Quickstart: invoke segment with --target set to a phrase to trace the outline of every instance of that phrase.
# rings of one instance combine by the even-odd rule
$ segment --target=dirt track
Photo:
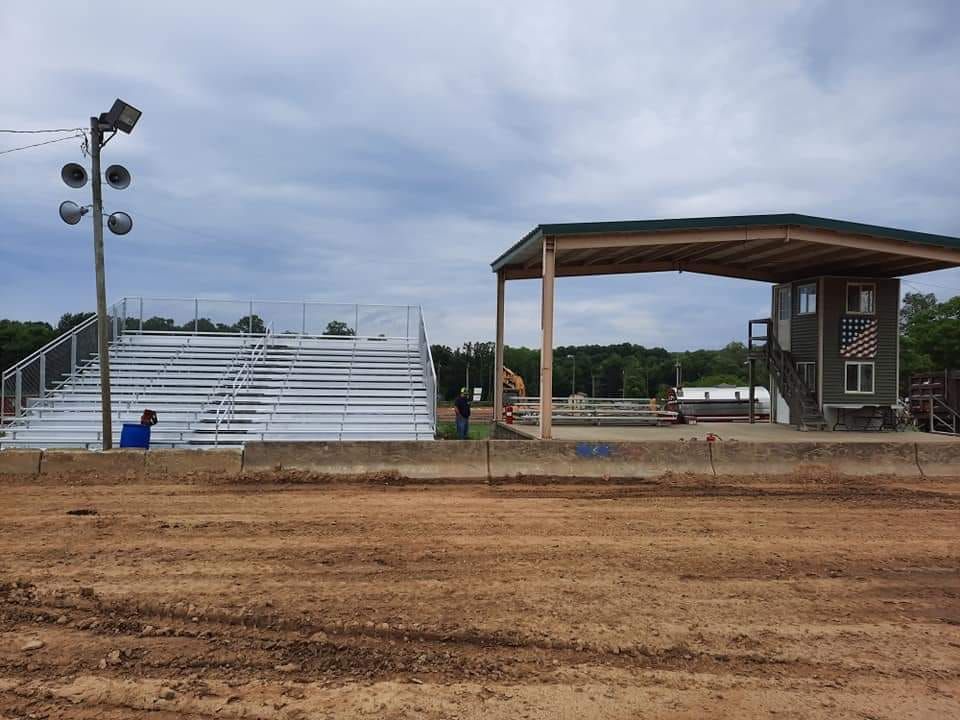
[[[21,718],[520,718],[960,718],[960,484],[923,484],[911,488],[857,483],[716,486],[677,482],[627,486],[380,487],[376,486],[0,486],[0,716]]]

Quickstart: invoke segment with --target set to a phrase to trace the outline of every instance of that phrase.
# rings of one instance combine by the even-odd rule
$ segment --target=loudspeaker
[[[64,201],[59,208],[59,215],[64,222],[70,225],[74,225],[78,223],[84,215],[88,212],[88,208],[79,206],[74,201]]]
[[[61,178],[69,187],[76,188],[81,188],[87,183],[88,177],[87,172],[84,167],[76,163],[69,163],[64,165],[61,171]]]
[[[131,174],[126,168],[120,165],[110,165],[105,172],[105,178],[108,184],[113,188],[119,190],[127,188],[131,182]]]
[[[108,218],[107,225],[111,232],[118,235],[125,235],[131,231],[133,222],[131,217],[125,212],[118,211],[111,214]]]

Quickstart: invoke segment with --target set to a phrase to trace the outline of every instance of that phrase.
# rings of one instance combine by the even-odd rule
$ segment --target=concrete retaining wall
[[[527,476],[546,478],[590,478],[635,479],[660,477],[669,473],[684,474],[713,475],[708,444],[702,441],[663,441],[636,443],[620,442],[528,441],[496,440],[490,442],[490,479],[502,480]]]
[[[960,441],[952,443],[926,443],[917,445],[917,456],[918,462],[925,476],[935,478],[960,478]]]
[[[43,450],[39,475],[45,477],[84,480],[88,479],[107,480],[138,480],[144,478],[146,461],[146,450],[123,449],[100,452],[81,450]]]
[[[19,449],[0,451],[0,477],[8,476],[12,477],[35,476],[39,475],[42,452],[41,450]]]
[[[227,478],[235,478],[241,474],[243,467],[243,451],[239,449],[212,449],[206,450],[169,449],[160,451],[147,451],[146,456],[146,477],[158,478],[173,477],[182,477],[194,475],[213,476],[221,476]]]
[[[754,443],[730,441],[712,443],[712,457],[716,475],[759,475],[774,476],[823,473],[853,476],[882,475],[916,478],[922,476],[916,458],[916,445],[912,443],[870,442],[842,442]]]
[[[332,477],[364,477],[381,474],[420,480],[486,480],[488,476],[488,442],[424,441],[345,441],[341,442],[255,442],[247,444],[244,451],[243,474],[258,474],[288,471],[297,471]]]
[[[249,443],[244,450],[118,450],[103,452],[76,450],[0,450],[0,477],[16,480],[34,477],[71,480],[162,482],[189,479],[230,479],[299,473],[318,478],[373,479],[378,477],[427,481],[500,481],[523,478],[552,479],[643,479],[675,474],[714,476],[895,476],[905,478],[960,478],[960,442],[753,442],[688,440],[684,441],[612,442],[532,441],[528,439],[479,441]]]

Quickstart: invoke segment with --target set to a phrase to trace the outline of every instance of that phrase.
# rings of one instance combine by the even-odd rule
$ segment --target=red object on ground
[[[513,405],[507,405],[504,409],[504,419],[507,424],[513,424],[514,420],[513,413]]]

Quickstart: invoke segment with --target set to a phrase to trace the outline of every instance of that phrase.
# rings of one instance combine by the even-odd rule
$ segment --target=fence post
[[[410,316],[411,306],[408,305],[406,315],[406,326],[405,337],[410,340]]]
[[[15,399],[14,418],[18,415],[20,411],[22,403],[22,370],[18,368],[16,372],[15,381]]]
[[[198,330],[199,310],[199,303],[198,298],[195,298],[195,309],[194,330],[194,334],[197,334]]]
[[[76,373],[77,359],[77,335],[75,332],[71,337],[71,349],[70,372],[71,376]]]
[[[252,300],[249,303],[248,323],[249,329],[249,334],[253,334],[253,324],[254,308],[254,304]]]
[[[44,397],[46,388],[46,354],[41,354],[39,358],[39,397]]]
[[[354,329],[355,337],[359,337],[360,333],[359,332],[359,305],[355,303],[355,320]]]
[[[141,296],[139,299],[139,331],[142,335],[143,329],[143,299]]]
[[[127,309],[127,299],[125,296],[122,301],[122,314],[121,333],[126,332],[126,327],[128,314]]]
[[[301,334],[304,335],[306,334],[306,301],[302,305],[302,327]]]

